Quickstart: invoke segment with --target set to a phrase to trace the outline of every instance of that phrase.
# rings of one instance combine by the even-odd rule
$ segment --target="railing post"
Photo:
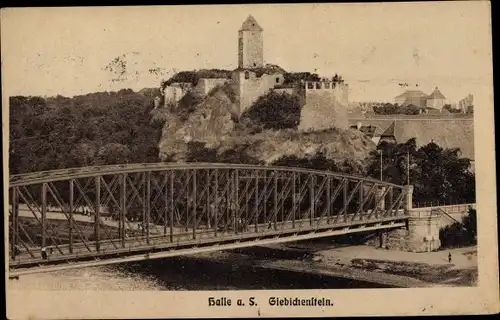
[[[331,215],[331,206],[332,208],[331,199],[331,177],[329,174],[327,177],[327,207],[328,205],[327,212],[327,223],[330,223]]]
[[[235,214],[234,213],[235,217],[234,219],[237,224],[235,228],[235,233],[238,233],[238,229],[242,228],[241,227],[240,223],[241,219],[240,220],[239,197],[239,173],[238,169],[235,169],[234,180],[234,187],[235,197],[234,202],[235,200],[235,206],[234,210]]]
[[[163,198],[164,198],[164,207],[163,226],[164,236],[168,235],[167,234],[168,224],[167,225],[168,217],[168,213],[169,209],[168,202],[168,190],[169,188],[167,187],[168,177],[168,171],[166,171],[165,174],[165,186]]]
[[[170,241],[173,242],[174,221],[174,178],[175,172],[176,171],[172,170],[170,176],[170,203],[169,213],[170,233]]]
[[[391,208],[393,204],[394,200],[394,192],[393,194],[394,188],[391,186],[388,187],[390,188],[388,194],[389,192],[389,198],[388,196],[389,203],[387,205],[388,208]]]
[[[268,193],[267,186],[267,179],[268,179],[267,175],[267,171],[263,171],[264,175],[263,183],[264,181],[263,190],[263,207],[264,219],[264,223],[270,223],[270,221],[268,222],[267,209],[267,191]]]
[[[46,223],[47,203],[47,183],[42,183],[42,191],[41,189],[42,195],[41,194],[42,202],[41,223],[42,225],[42,245],[41,243],[42,248],[46,247]]]
[[[206,170],[206,189],[207,187],[206,196],[206,205],[205,203],[206,209],[206,226],[209,230],[211,227],[211,221],[210,198],[210,169]]]
[[[146,177],[147,173],[145,171],[142,175],[142,203],[143,201],[142,210],[142,218],[141,222],[142,226],[141,231],[141,235],[144,236],[145,234],[146,212],[147,208],[146,207],[146,188],[147,190],[146,183]]]
[[[292,195],[292,228],[295,229],[295,224],[296,208],[297,204],[296,203],[296,176],[295,172],[293,172],[292,183],[293,192]]]
[[[146,216],[145,215],[146,236],[146,244],[150,245],[150,215],[151,187],[151,172],[149,171],[145,173],[145,195],[144,204]]]
[[[196,239],[197,219],[197,197],[196,199],[197,191],[196,171],[194,168],[192,171],[192,183],[193,187],[192,194],[192,201],[193,229],[193,239]]]
[[[215,169],[215,181],[214,204],[212,207],[214,212],[212,214],[214,221],[214,231],[215,237],[217,237],[218,221],[218,188],[218,169]]]
[[[359,217],[361,221],[363,218],[363,209],[364,209],[362,205],[363,205],[364,199],[364,190],[365,184],[363,183],[361,183],[359,190],[359,205],[357,206],[361,207],[360,211],[360,215]]]
[[[73,252],[73,226],[74,220],[73,216],[74,210],[74,180],[70,178],[69,183],[69,253],[72,254]]]
[[[121,242],[123,249],[125,246],[125,234],[126,236],[125,228],[126,208],[127,210],[126,203],[126,184],[127,174],[125,173],[121,175],[120,192],[120,202],[119,223]]]
[[[379,189],[378,187],[379,206],[378,208],[374,208],[375,212],[375,217],[378,218],[378,211],[384,212],[386,207],[385,204],[385,198],[384,194],[386,190],[387,187],[383,186],[382,185]],[[391,188],[388,192],[392,191],[392,186]],[[392,192],[390,193],[390,197],[392,197]]]
[[[259,178],[258,171],[256,172],[255,183],[255,232],[258,232],[258,226],[259,220],[258,222],[259,214],[259,191],[258,193],[259,187]]]
[[[274,222],[273,220],[274,225],[274,229],[276,232],[277,228],[277,224],[278,208],[278,172],[276,171],[274,171]]]
[[[343,208],[344,214],[344,222],[347,222],[348,220],[348,202],[347,204],[348,198],[348,188],[349,180],[347,179],[344,180],[343,197],[343,202],[344,210]]]
[[[232,212],[231,207],[231,200],[233,192],[232,183],[233,180],[232,175],[232,170],[228,169],[226,175],[226,183],[229,187],[228,191],[225,194],[225,199],[226,207],[225,205],[226,211],[225,215],[226,217],[225,226],[224,228],[225,232],[230,230],[232,224],[231,221]]]
[[[409,213],[409,212],[412,208],[412,203],[413,187],[414,189],[413,185],[407,185],[406,187],[405,185],[406,191],[405,207],[406,215],[410,214]]]
[[[95,193],[96,197],[95,202],[95,234],[96,248],[97,252],[100,252],[100,182],[101,176],[96,176],[95,179]]]
[[[312,227],[313,223],[315,214],[315,198],[314,200],[315,195],[314,191],[315,181],[315,177],[316,176],[312,175],[309,185],[310,197],[310,211],[311,209],[310,216],[310,224]]]
[[[13,232],[12,230],[11,245],[11,251],[12,259],[16,259],[15,258],[17,254],[17,247],[19,243],[19,212],[18,197],[17,193],[18,191],[17,187],[13,187],[11,188],[12,196],[12,226]]]

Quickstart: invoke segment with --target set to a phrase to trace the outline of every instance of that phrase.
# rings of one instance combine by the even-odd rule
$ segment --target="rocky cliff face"
[[[213,150],[218,154],[233,150],[243,154],[247,157],[255,159],[264,164],[270,164],[284,156],[295,156],[299,158],[307,158],[320,152],[328,158],[341,161],[348,160],[353,160],[361,164],[370,151],[375,148],[373,142],[365,137],[360,132],[344,129],[328,129],[320,131],[302,132],[292,129],[276,131],[266,130],[257,133],[249,131],[237,122],[234,117],[235,105],[223,90],[216,90],[197,105],[195,111],[191,113],[186,121],[181,121],[174,111],[164,111],[166,120],[162,133],[159,147],[161,160],[181,162],[188,160],[188,142],[196,142],[204,144],[205,148]]]

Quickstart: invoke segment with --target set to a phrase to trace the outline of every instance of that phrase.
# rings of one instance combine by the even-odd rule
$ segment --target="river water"
[[[189,257],[177,257],[107,266],[66,270],[48,273],[34,274],[21,276],[18,280],[9,280],[11,289],[16,290],[156,290],[253,290],[276,289],[330,289],[353,288],[380,288],[380,284],[374,284],[321,275],[263,268],[251,263],[232,263],[226,260],[222,261],[208,259],[201,257],[191,256]]]

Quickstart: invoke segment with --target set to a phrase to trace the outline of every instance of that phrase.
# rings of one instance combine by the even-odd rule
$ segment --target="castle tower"
[[[241,29],[239,30],[238,59],[238,68],[251,68],[262,67],[264,63],[263,54],[263,30],[252,15],[249,15],[242,25]]]

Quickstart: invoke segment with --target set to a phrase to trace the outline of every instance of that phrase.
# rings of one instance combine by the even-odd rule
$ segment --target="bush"
[[[270,92],[266,95],[262,96],[249,108],[242,114],[242,120],[254,125],[261,126],[265,129],[273,129],[277,130],[290,128],[297,129],[300,120],[301,106],[299,97],[285,93]]]
[[[182,71],[175,74],[169,79],[166,81],[162,82],[161,86],[162,90],[167,86],[173,83],[181,82],[182,83],[190,83],[194,86],[197,84],[200,78],[225,78],[230,79],[232,72],[228,70],[214,69],[203,69],[198,71]]]
[[[439,236],[441,243],[441,248],[448,248],[464,246],[475,245],[477,242],[476,238],[477,232],[477,214],[475,209],[469,208],[468,214],[462,218],[462,222],[456,222],[453,224],[440,229]]]
[[[203,100],[203,97],[193,91],[188,91],[178,102],[176,111],[179,117],[182,121],[186,121],[191,113],[195,111],[196,110],[196,106]]]

